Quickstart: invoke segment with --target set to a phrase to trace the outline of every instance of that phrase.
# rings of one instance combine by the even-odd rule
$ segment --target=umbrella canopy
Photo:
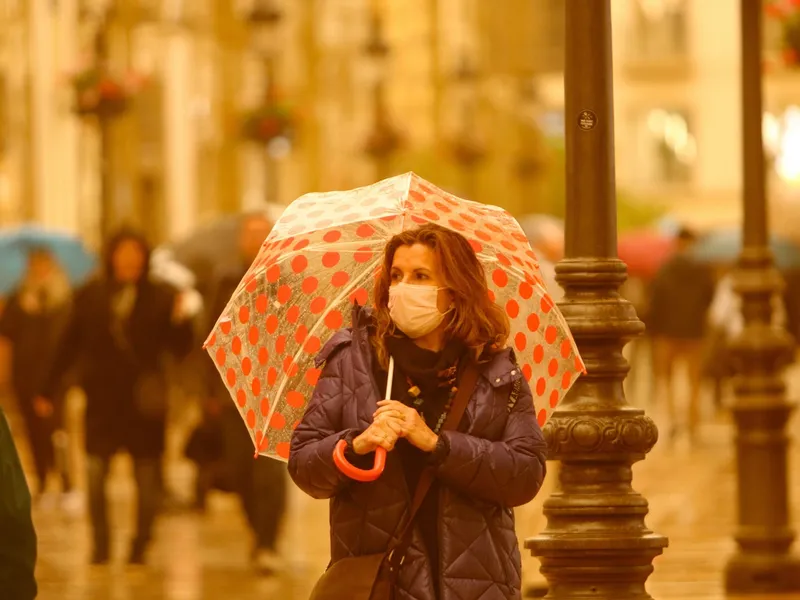
[[[693,250],[694,257],[702,262],[723,264],[736,262],[742,248],[742,241],[741,232],[732,230],[724,230],[710,233],[702,237],[695,246]],[[794,269],[800,267],[800,247],[785,238],[774,236],[770,239],[770,246],[773,252],[777,266],[783,270]]]
[[[92,274],[97,264],[96,257],[83,244],[81,240],[68,233],[49,230],[38,226],[29,225],[0,233],[0,294],[5,295],[17,288],[24,276],[27,266],[28,254],[34,250],[43,250],[51,253],[63,270],[72,286],[80,285]]]
[[[618,257],[627,264],[629,276],[644,279],[652,279],[666,260],[672,255],[675,249],[675,239],[658,231],[650,230],[639,230],[620,236],[618,243]]]
[[[584,367],[564,319],[543,286],[535,256],[518,223],[506,210],[459,199],[410,173],[355,190],[303,196],[288,207],[271,232],[261,252],[238,287],[205,344],[240,411],[260,454],[283,460],[287,459],[292,431],[301,418],[320,373],[312,359],[330,336],[344,325],[352,303],[368,304],[386,243],[398,232],[432,222],[459,232],[468,239],[485,270],[492,300],[504,308],[512,324],[509,342],[516,350],[523,374],[531,383],[537,402],[539,423],[543,424]]]

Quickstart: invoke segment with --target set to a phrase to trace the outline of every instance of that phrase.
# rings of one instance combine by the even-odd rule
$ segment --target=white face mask
[[[404,283],[399,283],[389,288],[389,305],[390,316],[397,327],[411,339],[417,339],[435,330],[442,322],[447,313],[441,313],[438,308],[438,291],[443,288],[424,285],[416,285]]]

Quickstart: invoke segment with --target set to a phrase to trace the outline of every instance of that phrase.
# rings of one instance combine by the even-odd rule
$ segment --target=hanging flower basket
[[[118,116],[124,112],[135,95],[138,87],[136,78],[132,77],[125,79],[118,78],[110,74],[103,69],[93,67],[85,70],[71,77],[70,81],[74,92],[73,111],[80,116],[96,116],[102,118],[110,118]]]
[[[800,0],[768,0],[765,4],[764,9],[768,17],[779,21],[781,26],[781,48],[782,60],[785,65],[792,67],[800,67]]]
[[[243,120],[242,134],[245,139],[256,143],[265,145],[278,138],[292,138],[296,124],[295,114],[287,105],[276,103],[263,105],[246,114]]]

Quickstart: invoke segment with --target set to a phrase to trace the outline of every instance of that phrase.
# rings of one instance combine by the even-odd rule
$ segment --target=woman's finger
[[[376,403],[380,408],[387,407],[391,407],[396,408],[401,407],[405,409],[406,405],[396,400],[382,400]]]
[[[389,430],[397,436],[403,436],[406,432],[406,428],[403,422],[402,422],[397,419],[387,417],[382,420],[378,423],[384,428]]]

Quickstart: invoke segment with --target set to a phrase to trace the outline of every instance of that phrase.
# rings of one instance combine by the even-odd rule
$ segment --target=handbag
[[[383,553],[343,558],[329,565],[310,595],[309,600],[393,600],[397,578],[411,542],[415,518],[435,478],[435,468],[431,466],[423,470],[413,496],[408,518],[397,541]],[[464,372],[450,412],[443,425],[442,430],[456,430],[462,418],[477,381],[478,372],[473,362],[469,362]]]

